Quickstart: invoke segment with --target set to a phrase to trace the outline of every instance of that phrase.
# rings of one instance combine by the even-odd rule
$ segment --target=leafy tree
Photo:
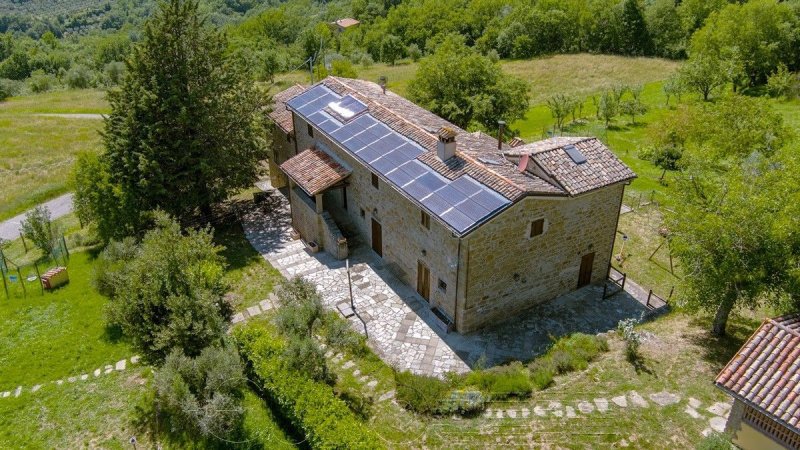
[[[684,264],[686,301],[689,309],[706,310],[714,313],[712,332],[724,335],[729,314],[737,307],[754,307],[766,301],[776,304],[780,297],[789,294],[790,298],[797,293],[798,237],[788,230],[799,225],[794,204],[798,196],[796,182],[783,174],[797,169],[799,163],[795,149],[782,148],[788,134],[780,115],[770,110],[767,103],[759,99],[736,96],[722,100],[714,108],[704,105],[692,112],[691,126],[683,129],[685,144],[681,161],[682,171],[678,179],[680,200],[666,218],[673,237],[673,250]]]
[[[418,45],[412,43],[412,44],[408,46],[407,53],[412,60],[414,62],[418,62],[421,57],[422,57],[422,52]]]
[[[546,99],[546,104],[551,114],[556,120],[556,126],[559,130],[563,130],[563,122],[566,117],[575,110],[579,101],[576,97],[564,94],[557,94]]]
[[[682,21],[674,0],[656,0],[647,7],[645,14],[648,31],[652,39],[653,51],[660,56],[671,58],[681,58],[685,56],[687,40],[687,34],[683,26]]]
[[[121,327],[122,331],[131,339],[133,347],[151,362],[159,363],[174,349],[179,349],[188,356],[196,356],[207,346],[220,341],[224,336],[232,313],[231,306],[222,298],[227,289],[223,277],[223,261],[219,253],[222,249],[213,244],[211,230],[189,230],[184,234],[179,224],[161,212],[154,214],[155,228],[145,234],[134,256],[122,266],[120,273],[110,274],[119,284],[110,289],[114,294],[107,310],[110,322]]]
[[[712,92],[725,84],[728,80],[725,73],[724,62],[714,56],[705,54],[697,54],[691,56],[687,62],[683,64],[680,70],[681,83],[688,89],[700,94],[703,98],[707,102]]]
[[[628,90],[631,94],[631,99],[620,102],[619,108],[622,113],[631,117],[632,124],[636,125],[636,116],[642,115],[646,113],[648,109],[646,105],[641,100],[641,95],[643,87],[640,85],[629,88]]]
[[[93,79],[92,73],[85,66],[75,65],[66,73],[66,80],[67,86],[73,89],[84,89],[89,87],[92,85]]]
[[[0,78],[6,78],[14,80],[22,80],[29,77],[33,69],[30,64],[28,55],[22,50],[18,49],[0,63]]]
[[[125,72],[125,64],[117,61],[113,61],[106,64],[103,69],[103,73],[105,78],[106,83],[111,86],[115,86],[119,84],[122,80]]]
[[[46,92],[53,88],[55,83],[55,79],[52,75],[48,74],[41,70],[37,70],[32,73],[28,83],[30,90],[35,93],[41,93]]]
[[[597,107],[597,111],[598,117],[604,121],[606,128],[608,128],[611,122],[619,113],[619,97],[614,91],[605,91],[600,97]]]
[[[121,89],[109,92],[111,112],[105,123],[103,134],[105,152],[101,158],[109,173],[104,179],[112,184],[118,212],[105,217],[106,208],[98,208],[93,215],[94,220],[108,222],[99,227],[111,233],[109,237],[120,237],[140,232],[146,227],[146,211],[159,208],[183,220],[201,211],[208,217],[212,204],[225,199],[233,192],[250,185],[260,171],[259,161],[265,156],[266,146],[263,141],[262,101],[244,72],[226,53],[226,43],[222,34],[205,26],[194,1],[171,0],[162,4],[145,26],[143,41],[134,48]]]
[[[662,89],[665,95],[666,101],[666,106],[669,107],[670,98],[675,97],[677,102],[680,102],[681,96],[684,90],[683,81],[679,75],[672,75],[663,82]]]
[[[349,78],[357,78],[357,72],[352,63],[347,59],[336,59],[331,62],[331,74],[335,76]]]
[[[499,66],[486,57],[467,47],[460,36],[450,35],[440,44],[434,54],[422,59],[414,79],[410,82],[409,93],[412,100],[461,127],[467,127],[474,124],[490,129],[494,128],[499,119],[510,123],[524,116],[528,106],[528,87],[523,81],[504,74]]]
[[[651,51],[651,38],[649,34],[644,16],[644,10],[639,0],[624,0],[622,4],[620,41],[620,50],[626,54],[633,55],[648,55]]]
[[[23,236],[33,242],[35,246],[41,250],[44,255],[50,255],[57,244],[57,241],[60,237],[60,230],[58,226],[51,221],[51,214],[48,208],[40,205],[25,214],[25,219],[21,225]]]
[[[173,430],[193,434],[198,434],[204,438],[223,439],[231,436],[240,429],[244,415],[244,409],[241,404],[242,392],[246,381],[238,354],[233,347],[206,347],[194,358],[186,356],[179,350],[172,351],[167,357],[162,367],[155,372],[156,401],[162,412],[168,415]]]
[[[405,46],[400,38],[391,34],[387,34],[382,39],[380,52],[382,61],[394,65],[396,61],[404,56]]]

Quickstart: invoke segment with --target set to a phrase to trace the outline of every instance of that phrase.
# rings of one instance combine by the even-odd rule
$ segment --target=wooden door
[[[382,228],[381,224],[374,219],[372,219],[372,248],[378,255],[382,257]]]
[[[593,252],[583,256],[581,260],[580,269],[577,288],[580,288],[587,285],[591,283],[593,262],[595,253]]]
[[[430,273],[429,269],[422,261],[418,261],[418,272],[417,287],[417,291],[426,301],[430,301]]]

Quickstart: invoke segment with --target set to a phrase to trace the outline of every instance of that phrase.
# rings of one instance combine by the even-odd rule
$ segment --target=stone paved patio
[[[589,286],[533,308],[525,314],[500,326],[465,335],[453,332],[445,334],[436,329],[434,316],[427,304],[412,288],[402,283],[389,272],[378,255],[364,245],[351,245],[350,258],[353,293],[356,316],[350,318],[355,328],[366,333],[372,348],[386,361],[398,369],[408,369],[416,373],[440,376],[449,371],[466,372],[481,359],[486,367],[513,359],[526,360],[544,351],[550,343],[550,336],[558,336],[574,332],[597,333],[613,330],[620,319],[640,316],[650,310],[625,291],[607,299],[602,299],[603,286]],[[325,252],[311,254],[301,241],[291,239],[287,199],[276,190],[269,190],[272,194],[269,199],[244,214],[242,218],[246,236],[256,250],[287,278],[301,276],[316,284],[326,305],[332,309],[349,299],[345,261],[338,261]]]

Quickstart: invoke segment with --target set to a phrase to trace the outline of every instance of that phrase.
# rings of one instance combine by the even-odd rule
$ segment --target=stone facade
[[[269,160],[269,172],[271,185],[276,188],[282,188],[288,186],[288,177],[279,169],[279,165],[286,161],[295,154],[295,146],[293,136],[293,132],[287,133],[277,125],[273,123],[272,128],[272,138],[273,142],[272,149],[272,153]]]
[[[617,184],[573,198],[555,197],[527,197],[479,228],[467,237],[462,253],[467,252],[465,301],[459,309],[458,326],[459,331],[471,331],[496,322],[541,302],[549,300],[577,288],[582,257],[594,253],[590,283],[600,283],[606,278],[613,245],[624,185]],[[544,233],[530,237],[532,222],[544,218]]]
[[[291,189],[292,221],[305,240],[316,240],[332,255],[337,250],[322,242],[320,214],[329,213],[338,227],[347,231],[347,235],[370,246],[374,243],[373,220],[380,225],[383,262],[395,275],[412,288],[418,289],[418,270],[421,264],[429,269],[429,304],[445,314],[459,332],[469,332],[504,320],[526,309],[577,289],[582,257],[594,253],[590,283],[601,283],[607,275],[624,187],[621,182],[574,197],[526,197],[462,238],[458,238],[442,223],[430,215],[429,227],[423,226],[421,208],[380,176],[375,188],[372,171],[316,129],[311,129],[303,119],[293,115],[294,134],[293,153],[315,146],[326,151],[352,172],[346,180],[347,186],[316,195],[316,205],[302,192]],[[544,233],[530,238],[531,222],[544,218]],[[276,151],[287,152],[287,143],[276,140]]]

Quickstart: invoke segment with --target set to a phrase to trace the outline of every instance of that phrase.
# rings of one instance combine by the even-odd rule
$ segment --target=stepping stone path
[[[726,415],[729,411],[731,407],[728,403],[717,402],[706,410],[717,416],[722,416]]]
[[[649,398],[654,402],[660,406],[665,406],[677,403],[680,401],[681,397],[678,395],[664,391],[649,395]]]
[[[599,412],[604,413],[608,410],[609,404],[607,399],[603,398],[596,398],[598,399],[594,399],[594,401],[596,405]]]
[[[573,407],[569,406],[567,406],[566,409],[566,417],[569,418],[576,418],[577,416]]]
[[[695,419],[698,419],[703,417],[697,412],[697,410],[690,405],[687,405],[685,412],[687,414],[691,417]]]
[[[124,371],[127,366],[127,359],[124,359],[117,362],[114,366],[110,365],[107,365],[103,368],[98,368],[92,372],[95,378],[100,376],[102,373],[109,374],[115,370],[120,371]],[[71,376],[66,379],[67,383],[75,383],[79,381],[87,381],[91,376],[87,373]],[[18,386],[13,392],[13,397],[18,397],[22,394],[24,390],[23,386]],[[43,384],[36,384],[30,388],[30,393],[37,393],[43,386]],[[130,358],[130,364],[136,364],[139,362],[140,358],[138,355]],[[0,394],[0,398],[6,398],[12,395],[12,391],[7,391]],[[66,382],[62,379],[59,379],[53,382],[56,386],[62,386]]]
[[[688,402],[689,406],[695,409],[699,409],[701,405],[701,402],[698,400],[694,398],[690,397],[688,400]]]
[[[396,394],[395,390],[391,390],[381,395],[378,399],[379,402],[381,402],[392,399],[394,398]]]
[[[578,403],[578,408],[581,413],[585,414],[589,414],[594,411],[594,406],[590,403],[586,401],[582,401]]]
[[[635,406],[643,408],[647,408],[649,406],[646,400],[639,394],[635,391],[630,391],[632,392],[629,392],[630,399],[632,404]]]
[[[622,408],[626,408],[627,406],[627,400],[625,396],[619,396],[612,398],[612,402],[616,404],[618,406]]]
[[[713,430],[721,433],[724,432],[727,420],[724,417],[716,416],[709,420],[710,425]]]

